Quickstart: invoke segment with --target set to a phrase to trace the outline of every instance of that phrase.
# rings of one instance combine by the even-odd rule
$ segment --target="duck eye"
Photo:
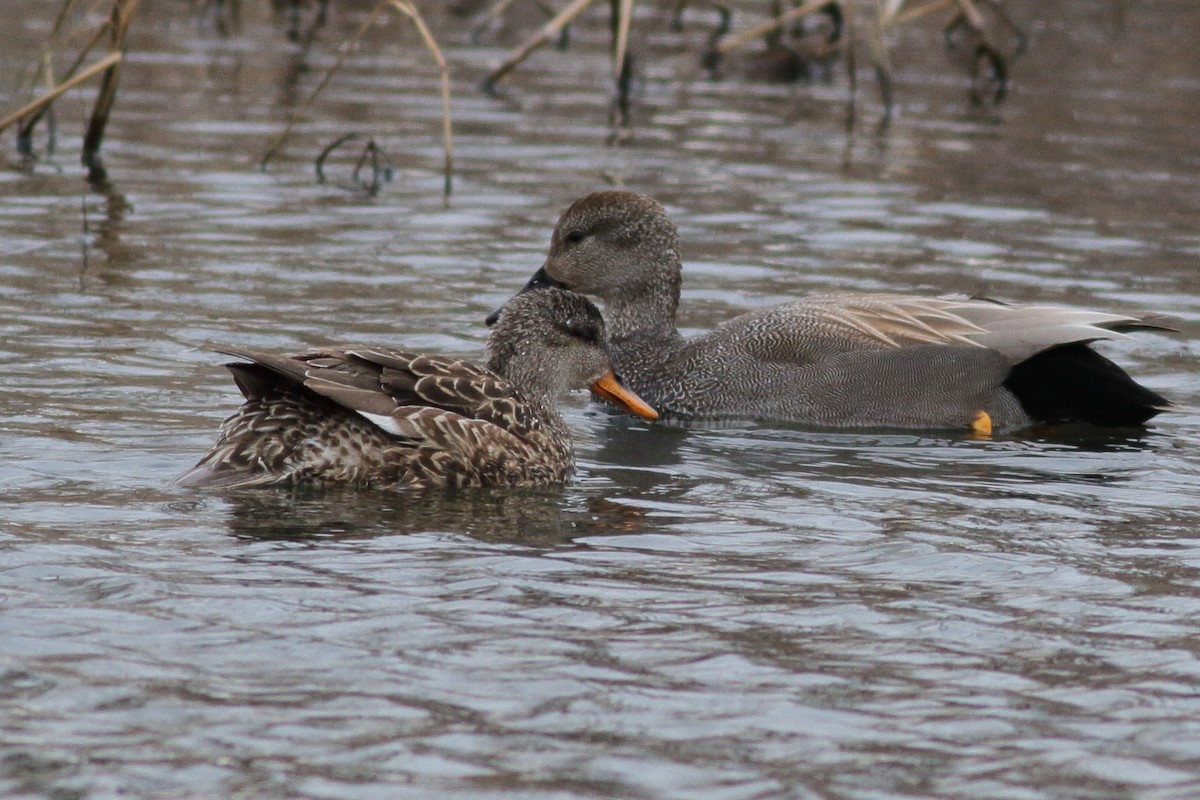
[[[578,244],[584,240],[585,236],[584,232],[577,230],[569,231],[564,238],[565,243],[569,245],[574,245]]]
[[[566,333],[574,338],[590,344],[599,342],[600,338],[598,332],[594,326],[589,324],[573,322],[563,326]]]

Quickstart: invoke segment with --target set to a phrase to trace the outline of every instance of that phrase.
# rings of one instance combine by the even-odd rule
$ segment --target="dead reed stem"
[[[747,30],[718,44],[714,49],[717,54],[724,55],[742,46],[748,42],[778,30],[792,21],[821,10],[825,6],[829,4],[830,0],[812,0],[801,6],[790,9],[769,21]]]
[[[532,37],[523,44],[486,78],[483,84],[484,91],[490,94],[494,92],[495,85],[532,53],[557,35],[593,2],[593,0],[575,0],[550,20]]]
[[[472,33],[472,41],[477,42],[487,28],[495,21],[501,18],[513,1],[514,0],[497,0],[487,11],[483,17],[476,24]]]
[[[123,59],[123,54],[119,52],[111,52],[101,60],[56,86],[51,90],[0,120],[0,132],[26,117],[41,110],[55,100],[64,93],[118,63]]]
[[[106,34],[111,38],[113,25],[111,16],[93,30],[90,38],[60,79],[55,77],[52,53],[55,43],[63,32],[72,11],[79,3],[75,0],[65,0],[60,7],[47,42],[44,46],[31,86],[45,80],[46,92],[0,121],[0,132],[16,122],[21,122],[17,139],[23,152],[28,148],[33,129],[47,112],[51,110],[54,101],[65,92],[97,74],[116,67],[123,57],[122,51],[110,49],[109,55],[77,76],[77,72],[91,52]]]
[[[284,129],[269,145],[260,162],[260,168],[265,170],[268,162],[276,155],[291,133],[294,126],[305,113],[357,45],[366,31],[387,8],[390,0],[386,0],[375,7],[353,36],[342,45],[335,63],[326,71],[317,85],[296,111],[288,118]]]
[[[93,178],[103,178],[103,169],[99,161],[99,150],[117,92],[121,65],[126,47],[127,32],[140,0],[115,0],[111,17],[110,55],[122,56],[106,69],[101,80],[101,84],[84,137],[81,160]]]
[[[620,82],[622,79],[632,20],[634,0],[620,0],[619,17],[616,40],[614,46],[613,58],[614,80]]]
[[[921,6],[909,9],[902,12],[897,12],[889,24],[900,25],[917,19],[935,11],[950,7],[953,0],[933,0]]]
[[[890,19],[894,18],[894,11],[902,4],[898,2],[885,4],[880,7],[880,13],[869,23],[866,38],[867,49],[876,77],[884,109],[884,114],[880,122],[881,126],[885,127],[890,124],[894,109],[894,99],[892,78],[893,74],[890,55],[885,39]]]
[[[298,121],[307,111],[351,53],[359,44],[366,32],[383,13],[389,9],[397,11],[412,21],[427,48],[431,52],[440,70],[443,113],[444,165],[444,196],[448,198],[452,189],[453,154],[452,147],[452,129],[450,111],[449,68],[438,45],[417,9],[410,0],[385,0],[375,7],[352,37],[343,44],[334,63],[325,73],[314,89],[289,118],[283,131],[270,143],[260,162],[260,168],[265,169],[269,161],[277,155]]]
[[[444,197],[449,197],[452,190],[452,179],[453,159],[449,75],[448,65],[438,45],[415,6],[410,0],[392,0],[392,5],[411,19],[439,68],[443,109],[444,173]]]

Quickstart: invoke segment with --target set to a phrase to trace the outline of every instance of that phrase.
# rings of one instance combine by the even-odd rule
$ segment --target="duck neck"
[[[509,360],[493,357],[489,359],[488,368],[506,379],[520,390],[523,401],[514,408],[509,431],[523,435],[537,431],[549,441],[569,441],[569,432],[559,412],[557,398],[561,388],[561,377],[551,373],[536,359],[517,358]]]
[[[527,400],[544,409],[552,409],[556,407],[556,401],[553,383],[555,379],[539,360],[525,357],[525,353],[518,348],[511,353],[503,354],[492,354],[487,365],[488,369],[500,375],[519,388]]]
[[[622,292],[605,298],[605,316],[611,341],[618,341],[631,338],[650,339],[667,339],[677,337],[676,314],[680,297],[679,273],[676,269],[675,279],[666,285],[647,286],[633,286]]]

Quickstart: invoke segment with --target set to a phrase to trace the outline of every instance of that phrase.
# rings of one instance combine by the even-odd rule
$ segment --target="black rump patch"
[[[1003,385],[1015,395],[1028,415],[1039,422],[1051,424],[1081,422],[1108,427],[1128,427],[1139,426],[1171,405],[1165,398],[1135,382],[1124,370],[1083,343],[1074,343],[1045,350],[1015,366]]]

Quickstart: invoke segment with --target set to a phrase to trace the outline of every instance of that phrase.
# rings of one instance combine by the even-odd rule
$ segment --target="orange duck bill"
[[[619,407],[633,414],[649,420],[656,420],[659,416],[657,412],[634,393],[624,386],[618,377],[611,370],[591,385],[591,391]]]

